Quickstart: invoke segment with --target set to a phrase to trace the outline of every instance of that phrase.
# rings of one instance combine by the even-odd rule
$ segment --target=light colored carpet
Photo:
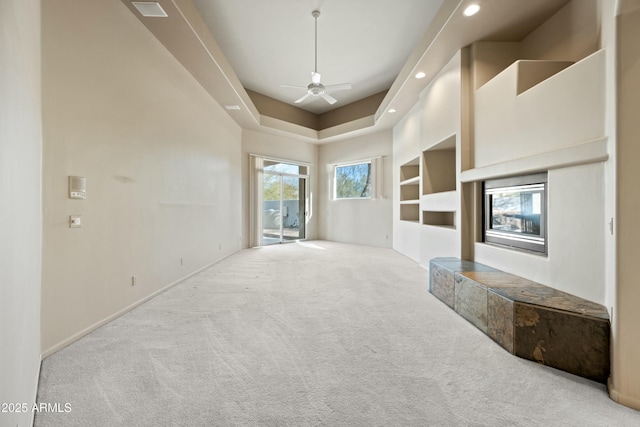
[[[603,385],[514,357],[428,293],[428,272],[393,250],[315,241],[244,250],[226,259],[44,360],[37,401],[72,405],[69,413],[37,413],[35,426],[496,426],[640,426],[640,413],[611,402]]]

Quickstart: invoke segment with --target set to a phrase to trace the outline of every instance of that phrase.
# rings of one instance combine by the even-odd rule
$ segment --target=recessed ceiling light
[[[463,13],[465,16],[469,17],[475,15],[480,10],[480,6],[477,4],[470,4],[470,5],[466,7]]]
[[[168,17],[167,13],[164,10],[158,2],[132,2],[132,3],[140,13],[144,17]]]
[[[236,105],[225,105],[225,109],[230,110],[240,110],[240,106]]]
[[[392,108],[387,111],[390,113],[395,113],[397,110],[393,108]]]
[[[422,72],[418,72],[415,76],[415,78],[420,79],[424,78],[426,75],[426,73]]]

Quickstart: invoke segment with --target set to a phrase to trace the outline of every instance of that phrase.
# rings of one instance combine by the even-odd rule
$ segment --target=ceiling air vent
[[[167,17],[167,14],[158,2],[132,2],[132,3],[140,13],[143,17]]]

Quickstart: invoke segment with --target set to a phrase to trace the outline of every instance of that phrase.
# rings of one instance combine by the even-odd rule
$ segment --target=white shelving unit
[[[452,135],[422,152],[422,193],[420,197],[420,209],[422,213],[421,224],[426,225],[444,227],[455,229],[456,225],[457,198],[456,169],[456,135]]]
[[[400,168],[400,220],[416,222],[420,222],[420,159],[417,157],[404,164]]]

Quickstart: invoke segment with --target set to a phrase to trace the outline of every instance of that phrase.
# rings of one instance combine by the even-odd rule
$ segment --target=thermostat
[[[86,199],[86,177],[74,176],[69,176],[68,184],[69,190],[69,199]]]

